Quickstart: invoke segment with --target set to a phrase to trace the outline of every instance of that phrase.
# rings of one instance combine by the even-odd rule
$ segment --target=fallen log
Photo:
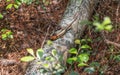
[[[50,45],[45,44],[43,48],[44,52],[45,52],[44,57],[44,58],[51,55],[52,50],[56,50],[57,52],[57,56],[55,61],[51,62],[49,62],[45,60],[40,61],[38,60],[37,59],[31,62],[30,63],[28,66],[27,71],[26,69],[26,74],[24,75],[52,75],[56,73],[57,72],[52,70],[56,70],[55,66],[58,66],[57,64],[59,64],[59,67],[60,68],[56,68],[58,69],[61,69],[64,73],[65,68],[64,67],[66,63],[67,55],[69,53],[67,53],[70,48],[74,46],[74,41],[76,38],[80,38],[85,28],[85,25],[80,25],[80,22],[84,20],[88,20],[97,2],[97,0],[69,0],[69,2],[65,12],[63,18],[59,24],[61,27],[62,28],[70,27],[69,29],[65,29],[68,31],[64,31],[64,34],[56,39],[56,40],[53,41],[52,45],[48,46]],[[46,69],[43,73],[43,68],[44,68],[41,64],[37,64],[38,61],[44,63],[42,64],[47,63],[49,63],[48,68],[49,69]],[[63,59],[61,60],[59,60],[59,56],[60,58],[62,55]],[[72,27],[68,25],[72,24]]]

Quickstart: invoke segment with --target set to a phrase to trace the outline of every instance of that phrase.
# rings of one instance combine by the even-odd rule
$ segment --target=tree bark
[[[84,20],[88,20],[97,2],[96,1],[98,0],[69,0],[69,2],[65,12],[63,18],[59,24],[62,28],[64,28],[68,26],[68,24],[69,26],[71,22],[74,21],[75,18],[77,17],[77,18],[73,24],[72,23],[72,28],[66,32],[63,36],[54,41],[53,42],[52,46],[48,46],[47,44],[43,46],[45,47],[43,49],[49,56],[49,54],[53,49],[57,50],[57,51],[59,55],[59,56],[63,56],[64,60],[61,62],[64,66],[65,65],[67,57],[67,54],[69,53],[67,53],[70,48],[74,46],[74,39],[79,38],[80,38],[85,28],[85,25],[80,25],[80,22]],[[39,72],[40,66],[41,65],[36,64],[38,60],[34,60],[32,63],[31,61],[28,67],[25,75],[52,75],[52,73],[50,72],[46,72],[48,73],[43,74]],[[58,62],[57,60],[56,62]],[[54,61],[53,63],[55,63]]]

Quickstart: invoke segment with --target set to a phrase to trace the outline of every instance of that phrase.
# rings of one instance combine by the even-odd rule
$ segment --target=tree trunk
[[[50,54],[53,49],[57,50],[58,54],[58,56],[63,56],[64,60],[62,61],[57,61],[57,60],[53,62],[50,63],[53,64],[54,64],[59,62],[60,64],[65,65],[67,57],[67,54],[69,53],[67,53],[70,48],[73,47],[74,43],[74,39],[76,38],[80,38],[85,28],[85,25],[80,25],[80,22],[84,20],[88,20],[88,19],[90,16],[93,10],[93,9],[95,6],[97,0],[69,0],[69,2],[65,12],[63,18],[59,24],[62,28],[64,28],[71,24],[71,22],[75,21],[74,22],[72,25],[72,28],[66,32],[63,36],[52,42],[54,43],[50,46],[46,45],[48,44],[44,45],[44,46],[43,50],[45,51],[45,55],[50,55]],[[52,70],[47,72],[43,74],[44,73],[40,73],[39,69],[42,67],[38,64],[37,65],[37,61],[40,61],[38,60],[34,60],[32,63],[31,61],[27,69],[26,74],[27,75],[51,75],[53,74]]]

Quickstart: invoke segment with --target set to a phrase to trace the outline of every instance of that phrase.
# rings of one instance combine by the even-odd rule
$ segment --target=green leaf
[[[6,34],[2,34],[2,40],[6,40],[7,39],[7,35]]]
[[[78,39],[76,39],[75,42],[75,44],[80,44],[80,40]]]
[[[9,29],[7,32],[7,29],[5,34],[9,35],[8,36],[13,34]]]
[[[47,42],[47,46],[48,44],[49,46],[53,44],[54,43],[50,40],[48,40]]]
[[[87,67],[89,68],[85,68],[84,71],[90,74],[93,74],[91,73],[95,72],[95,68],[93,67]]]
[[[96,27],[102,25],[98,22],[93,22],[93,25],[96,26]]]
[[[78,64],[78,67],[88,66],[88,64],[82,62]]]
[[[4,33],[8,30],[6,29],[2,29],[1,32]]]
[[[81,39],[81,43],[86,43],[86,39]]]
[[[72,54],[77,54],[78,53],[76,48],[71,48],[68,52]]]
[[[27,48],[27,52],[31,54],[33,56],[35,56],[34,53],[33,49],[29,48]]]
[[[39,49],[36,51],[36,55],[39,59],[42,58],[44,52],[43,49]]]
[[[94,67],[100,67],[100,64],[97,62],[93,62],[89,64],[91,65],[89,66]]]
[[[22,0],[15,0],[15,5],[16,3],[19,7],[21,4]]]
[[[77,57],[71,57],[73,58],[69,58],[67,59],[67,63],[72,64],[73,64],[73,61],[74,63],[77,59]]]
[[[9,38],[11,38],[12,40],[13,36],[12,34],[14,34],[10,31],[12,30],[4,29],[3,29],[1,30],[2,34],[2,39],[5,40]]]
[[[20,60],[24,62],[29,62],[34,60],[35,58],[32,56],[24,56],[26,57],[22,57]]]
[[[8,38],[13,39],[13,35],[9,35]]]
[[[74,71],[73,71],[69,74],[72,75],[79,75],[79,73]]]
[[[104,30],[104,26],[102,25],[100,25],[96,27],[96,30],[100,31]]]
[[[57,52],[54,48],[52,51],[52,55],[54,56],[58,53]]]
[[[94,17],[94,20],[98,22],[99,20],[99,14],[96,14],[92,17]]]
[[[10,2],[10,0],[5,0],[8,2]]]
[[[85,44],[86,45],[82,45],[81,48],[84,49],[91,49],[91,47],[89,45]]]
[[[54,57],[48,56],[44,59],[50,61],[54,61],[56,59],[52,58]]]
[[[78,57],[78,58],[80,61],[81,62],[87,62],[89,59],[89,55],[86,53],[82,53],[84,54],[80,54]]]
[[[14,4],[11,4],[7,5],[6,9],[11,9],[13,5]]]
[[[0,12],[0,19],[3,19],[3,16]]]
[[[55,66],[55,69],[59,69],[61,66],[59,63],[53,66]]]
[[[44,64],[42,65],[46,68],[49,68],[49,64]]]
[[[113,60],[117,61],[115,62],[120,62],[120,55],[114,55]]]
[[[41,64],[43,63],[39,61],[35,64],[41,65],[39,64]]]
[[[92,42],[92,39],[88,38],[87,40],[88,42]]]
[[[107,25],[106,27],[105,25],[105,30],[110,31],[112,30],[112,25]]]
[[[104,17],[104,21],[103,21],[102,25],[107,25],[111,23],[111,21],[109,17]]]
[[[18,9],[20,7],[18,5],[14,4],[14,8]]]
[[[54,74],[58,75],[61,75],[62,72],[63,74],[65,70],[62,68],[57,69],[57,72]]]

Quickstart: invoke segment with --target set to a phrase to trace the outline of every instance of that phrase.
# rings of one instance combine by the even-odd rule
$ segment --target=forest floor
[[[61,20],[67,4],[68,0],[63,0],[59,2],[56,2],[56,0],[51,0],[51,4],[45,6],[45,10],[43,6],[33,3],[29,5],[22,4],[19,8],[19,9],[12,8],[8,10],[6,10],[6,7],[10,2],[8,2],[8,3],[4,0],[0,2],[0,13],[2,13],[4,14],[4,18],[0,20],[0,30],[3,30],[1,29],[6,28],[12,31],[13,33],[14,38],[12,39],[2,40],[1,38],[2,36],[1,35],[2,33],[0,31],[0,75],[24,75],[26,68],[28,63],[24,63],[20,61],[20,58],[28,54],[26,51],[26,48],[32,48],[35,50],[41,47],[41,45],[48,31],[49,34],[47,38],[48,40],[50,35],[50,34],[54,33],[57,30],[61,28],[57,25],[60,21]],[[110,41],[110,43],[105,41],[106,40],[101,37],[101,33],[93,32],[95,31],[88,27],[84,32],[83,38],[90,38],[92,39],[92,43],[89,45],[92,47],[93,51],[92,56],[91,54],[89,63],[93,62],[91,61],[96,61],[100,63],[100,68],[96,70],[94,74],[90,74],[93,75],[101,75],[98,73],[103,72],[104,72],[104,75],[120,75],[120,50],[120,4],[110,0],[106,0],[102,1],[102,0],[101,1],[97,8],[95,8],[94,13],[95,16],[95,13],[99,14],[100,19],[103,20],[104,17],[107,16],[111,18],[113,27],[114,28],[112,32],[104,32],[104,37],[105,35],[106,39]],[[84,67],[77,67],[75,64],[75,71],[76,71],[80,73],[80,75],[89,75],[85,72],[83,72]],[[118,56],[118,58],[117,59],[113,59],[111,58],[116,56]],[[14,3],[14,1],[11,2],[12,3]],[[91,19],[92,21],[92,16]]]
[[[95,33],[94,28],[89,28],[91,27],[86,28],[85,32],[82,38],[86,39],[88,38],[92,39],[92,43],[90,45],[92,48],[92,52],[90,58],[89,64],[93,62],[98,62],[100,66],[98,67],[100,68],[97,67],[95,72],[91,74],[87,74],[89,73],[83,71],[85,67],[80,68],[76,66],[76,71],[82,75],[120,75],[120,67],[119,69],[120,65],[120,2],[118,3],[111,0],[105,0],[103,1],[101,0],[99,5],[98,6],[95,10],[95,14],[93,16],[96,14],[99,14],[99,18],[103,21],[103,18],[107,16],[108,18],[109,16],[112,21],[113,29],[111,32],[96,32]],[[93,19],[93,18],[94,17],[90,18]]]

